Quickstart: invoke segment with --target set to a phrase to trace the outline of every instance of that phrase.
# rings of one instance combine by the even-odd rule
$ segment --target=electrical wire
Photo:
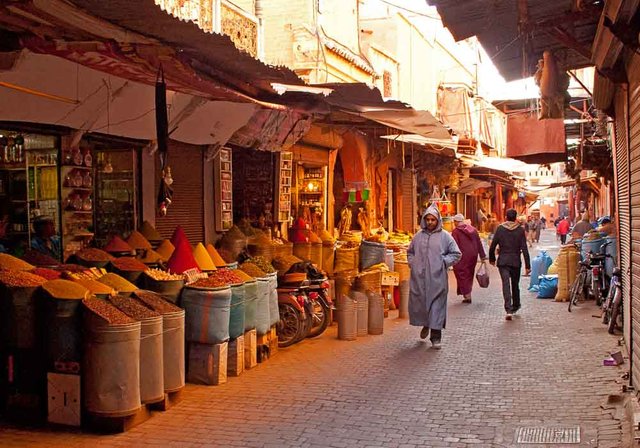
[[[440,17],[432,16],[425,13],[419,12],[393,3],[386,0],[377,0],[380,1],[380,2],[396,8],[413,14],[419,16],[438,21],[442,21]]]

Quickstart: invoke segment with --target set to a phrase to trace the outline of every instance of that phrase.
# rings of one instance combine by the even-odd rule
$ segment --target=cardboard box
[[[247,370],[252,368],[257,365],[257,333],[256,329],[254,329],[249,331],[244,334],[244,369]]]
[[[47,422],[71,426],[81,426],[81,402],[80,398],[81,390],[81,381],[80,376],[68,374],[48,373],[47,378],[48,410]]]
[[[228,376],[240,376],[244,370],[244,336],[241,336],[236,339],[229,342],[228,347],[227,372]]]
[[[187,381],[194,384],[217,385],[226,383],[227,379],[227,363],[228,343],[226,342],[219,344],[204,344],[191,342],[189,346],[189,356]]]
[[[399,284],[400,278],[399,273],[391,271],[392,272],[383,272],[382,275],[381,281],[381,285],[388,286],[398,286]]]

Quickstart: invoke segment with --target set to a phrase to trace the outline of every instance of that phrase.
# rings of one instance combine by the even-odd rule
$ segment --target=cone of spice
[[[80,284],[69,280],[61,279],[57,279],[48,281],[42,285],[43,290],[50,296],[55,299],[74,300],[82,300],[89,296],[89,290]]]
[[[213,245],[209,243],[208,245],[207,243],[206,249],[213,262],[216,267],[225,267],[227,264],[223,258],[220,255]]]
[[[46,268],[39,267],[30,272],[33,274],[44,278],[47,280],[54,280],[60,278],[62,274],[60,271],[55,270]]]
[[[103,249],[105,251],[111,253],[131,253],[135,250],[126,242],[123,239],[116,235],[107,244]]]
[[[185,232],[182,226],[177,226],[170,240],[174,247],[178,247],[178,244],[183,241],[188,243],[186,244],[190,244],[187,237]]]
[[[16,271],[0,270],[0,284],[1,284],[8,288],[14,288],[37,287],[47,282],[47,279],[41,276],[25,271]]]
[[[156,251],[160,256],[162,261],[167,262],[175,250],[175,246],[171,242],[170,240],[166,239],[161,242]]]
[[[39,266],[46,267],[56,266],[60,264],[60,262],[54,258],[37,250],[31,249],[26,251],[22,258],[26,262],[35,266]]]
[[[95,248],[85,248],[75,253],[76,257],[80,259],[85,261],[96,262],[106,262],[111,261],[115,258],[107,252],[103,250]]]
[[[98,281],[114,289],[118,292],[123,293],[131,293],[137,289],[137,287],[122,277],[114,273],[108,273],[101,277],[100,277]]]
[[[133,231],[129,236],[126,241],[129,246],[136,250],[142,250],[153,249],[150,243],[145,236],[141,233],[137,231]]]
[[[190,269],[199,269],[198,265],[193,255],[191,247],[185,237],[179,242],[169,260],[167,265],[170,272],[173,273],[181,274]]]
[[[163,261],[163,257],[157,252],[152,249],[147,249],[149,250],[144,251],[144,255],[138,259],[143,263],[148,264],[155,264],[160,262]]]
[[[158,242],[164,239],[162,237],[160,234],[152,224],[149,221],[145,220],[140,228],[140,232],[148,241],[153,242]]]
[[[241,269],[236,269],[238,270],[234,270],[234,272],[238,277],[242,279],[243,282],[246,282],[255,281],[256,279],[245,272]]]
[[[250,276],[256,278],[262,278],[268,275],[255,264],[251,262],[245,262],[240,265],[240,269]]]
[[[27,262],[13,256],[6,254],[0,253],[0,269],[6,270],[19,271],[30,271],[34,269],[34,266]]]
[[[215,271],[216,267],[208,252],[205,247],[202,243],[198,243],[193,250],[193,255],[201,271]]]

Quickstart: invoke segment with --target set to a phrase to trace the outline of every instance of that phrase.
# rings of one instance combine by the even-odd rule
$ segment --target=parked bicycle
[[[603,317],[603,323],[608,325],[608,332],[613,335],[616,329],[622,330],[623,326],[623,297],[621,287],[621,272],[619,268],[614,268],[612,275],[608,293],[602,305]]]
[[[571,312],[572,307],[577,305],[580,300],[595,299],[597,305],[600,306],[605,295],[609,287],[608,285],[609,281],[605,272],[605,262],[607,258],[611,258],[611,255],[605,254],[606,246],[611,243],[607,242],[602,245],[599,253],[595,254],[591,252],[587,253],[585,259],[579,262],[579,270],[570,290],[568,311]]]

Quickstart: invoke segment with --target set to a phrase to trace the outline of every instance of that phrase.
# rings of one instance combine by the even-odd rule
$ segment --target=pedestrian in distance
[[[472,303],[471,296],[476,265],[479,257],[484,264],[487,258],[482,242],[476,229],[469,224],[465,224],[463,214],[457,214],[453,218],[455,228],[452,232],[452,236],[459,248],[462,254],[460,261],[454,265],[453,270],[456,278],[457,286],[457,295],[463,295],[463,303]]]
[[[576,238],[581,238],[588,232],[594,228],[589,220],[589,216],[588,212],[584,212],[581,220],[574,225],[571,231],[572,235]]]
[[[560,237],[561,244],[566,244],[567,236],[569,234],[570,228],[570,223],[567,217],[563,217],[559,222],[557,226],[557,231]]]
[[[485,231],[486,223],[488,222],[488,218],[483,207],[479,207],[477,214],[478,228],[481,232]]]
[[[448,286],[448,268],[456,264],[460,259],[462,255],[453,237],[442,228],[442,221],[438,208],[432,205],[426,210],[421,220],[421,230],[416,233],[411,242],[407,252],[409,265],[411,269],[410,285],[409,308],[410,325],[422,327],[419,338],[424,339],[429,337],[434,349],[441,349],[442,331],[446,325]]]
[[[504,302],[504,307],[506,314],[506,320],[512,320],[512,316],[521,308],[520,293],[519,284],[522,264],[521,257],[524,257],[525,267],[525,274],[529,276],[531,269],[530,261],[525,232],[521,225],[516,221],[517,217],[517,212],[513,209],[509,209],[506,213],[507,221],[502,224],[497,230],[490,247],[489,252],[489,260],[491,265],[497,265],[501,277]],[[496,247],[500,251],[496,261]]]

